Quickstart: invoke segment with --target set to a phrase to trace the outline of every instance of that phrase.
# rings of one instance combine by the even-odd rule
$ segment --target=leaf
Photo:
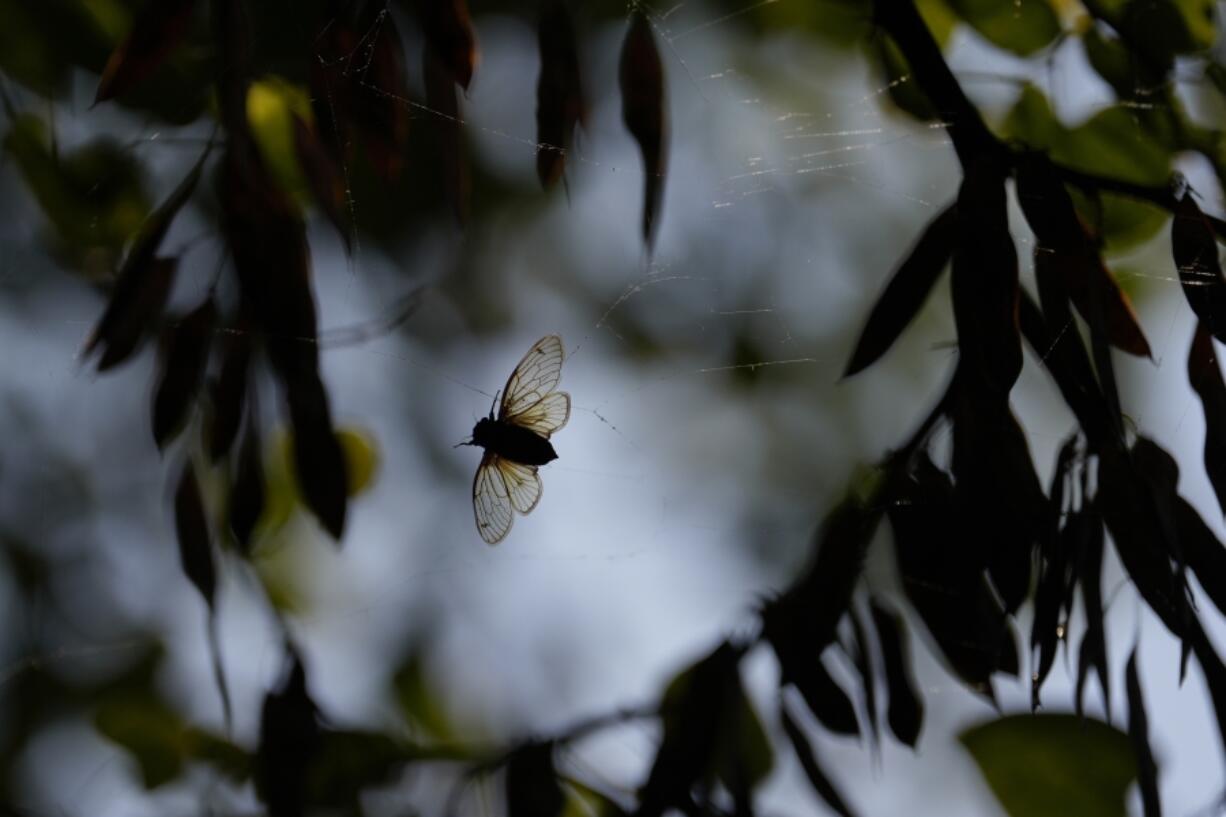
[[[1075,814],[1081,817],[1117,817],[1126,813],[1125,794],[1136,773],[1136,762],[1127,735],[1102,722],[1062,714],[1011,715],[963,731],[959,738],[976,762],[997,799],[1010,817],[1047,817],[1054,814]]]
[[[172,221],[192,195],[201,175],[208,150],[172,193],[146,220],[137,234],[119,271],[110,302],[86,343],[82,355],[89,355],[100,343],[105,347],[98,366],[100,372],[126,360],[137,348],[141,340],[157,320],[166,301],[177,267],[177,259],[158,258],[157,253]]]
[[[195,0],[147,0],[128,34],[113,51],[104,68],[94,99],[94,105],[125,94],[132,88],[156,72],[186,33],[195,7]]]
[[[1218,255],[1218,248],[1213,229],[1189,193],[1185,193],[1177,203],[1171,227],[1171,238],[1174,260],[1186,299],[1203,326],[1219,341],[1226,339],[1226,281],[1223,277]]]
[[[1205,522],[1192,505],[1179,496],[1174,507],[1175,522],[1183,555],[1189,568],[1218,610],[1226,614],[1226,548]]]
[[[442,173],[443,187],[457,222],[461,227],[467,223],[470,204],[471,184],[469,165],[464,147],[463,128],[455,82],[436,52],[428,47],[423,51],[423,73],[426,92],[426,105],[434,114],[432,121],[436,136],[438,155]]]
[[[1138,780],[1145,817],[1161,817],[1161,808],[1158,789],[1157,777],[1158,771],[1149,742],[1147,718],[1136,665],[1137,650],[1135,646],[1127,662],[1126,673],[1126,685],[1129,705],[1128,734],[1136,753]]]
[[[1075,699],[1075,710],[1079,717],[1083,711],[1083,693],[1090,669],[1095,669],[1103,695],[1104,709],[1110,718],[1111,689],[1101,588],[1101,580],[1104,545],[1104,533],[1102,519],[1094,505],[1085,505],[1080,511],[1077,522],[1082,527],[1071,532],[1070,537],[1077,536],[1073,543],[1077,548],[1073,555],[1076,575],[1082,589],[1083,605],[1086,618],[1086,630],[1079,649]]]
[[[317,137],[314,131],[302,118],[295,115],[293,119],[294,146],[297,160],[314,199],[320,209],[342,238],[347,252],[352,254],[353,244],[353,229],[349,215],[345,209],[346,199],[344,177],[336,162]]]
[[[322,729],[319,733],[317,747],[309,761],[308,770],[304,777],[306,798],[313,807],[357,810],[360,792],[367,787],[384,786],[394,781],[408,763],[416,757],[413,751],[387,735],[369,731]]]
[[[1104,314],[1104,331],[1111,344],[1133,355],[1150,357],[1150,349],[1130,303],[1103,263],[1091,238],[1076,212],[1071,198],[1050,162],[1039,154],[1030,154],[1020,163],[1016,174],[1018,199],[1029,223],[1040,241],[1036,251],[1036,267],[1041,261],[1048,273],[1059,277],[1069,297],[1086,320],[1091,321],[1094,298],[1098,299]]]
[[[932,288],[953,254],[957,235],[957,204],[950,204],[926,226],[918,241],[893,275],[872,309],[843,375],[848,377],[862,371],[880,358],[893,344],[902,332],[918,313]]]
[[[854,705],[849,697],[831,676],[821,660],[821,652],[800,641],[786,642],[777,637],[771,643],[779,658],[781,666],[781,681],[796,687],[819,722],[832,733],[847,735],[859,735],[859,728]]]
[[[208,521],[199,487],[191,460],[184,465],[175,493],[175,525],[179,547],[182,568],[184,573],[201,594],[211,609],[215,600],[216,578],[211,536]]]
[[[843,817],[852,817],[853,813],[820,765],[811,744],[799,725],[795,722],[785,707],[780,705],[780,716],[786,734],[806,775],[815,791],[832,810]]]
[[[875,745],[880,743],[880,733],[878,707],[876,691],[876,676],[873,665],[875,662],[872,656],[872,643],[869,628],[857,609],[853,606],[849,611],[848,616],[852,625],[855,642],[851,657],[860,676],[864,697],[864,707],[868,722],[870,741]]]
[[[241,444],[230,495],[228,515],[230,529],[242,553],[248,556],[251,551],[253,534],[265,508],[266,500],[265,481],[257,414],[253,407],[249,413],[245,433]]]
[[[537,173],[543,188],[547,190],[563,176],[567,155],[571,149],[575,129],[585,123],[587,107],[583,89],[575,31],[566,0],[546,0],[541,6],[538,24],[538,37],[541,67],[537,88]]]
[[[505,786],[508,817],[554,817],[562,814],[566,803],[566,797],[559,784],[553,761],[553,742],[548,741],[528,744],[511,753],[506,766]]]
[[[261,710],[259,741],[256,757],[256,790],[268,810],[270,817],[300,817],[304,812],[308,769],[319,752],[322,742],[318,720],[318,709],[307,691],[305,670],[296,652],[289,647],[290,668],[279,687],[266,695]]]
[[[437,53],[442,65],[460,87],[467,91],[479,60],[479,56],[466,0],[416,0],[427,48]]]
[[[901,616],[884,605],[873,597],[870,601],[870,608],[877,631],[882,654],[884,672],[888,693],[887,722],[891,731],[898,740],[912,748],[916,748],[923,720],[924,706],[911,670],[905,625]]]
[[[1039,692],[1054,662],[1058,644],[1065,636],[1067,624],[1061,615],[1065,612],[1065,602],[1074,584],[1073,562],[1082,537],[1089,534],[1087,514],[1081,510],[1069,512],[1064,526],[1058,535],[1044,542],[1040,548],[1040,569],[1035,596],[1031,636],[1031,652],[1035,655],[1031,698],[1032,712],[1040,705]]]
[[[637,142],[644,160],[645,180],[642,231],[644,241],[650,252],[657,229],[667,164],[665,94],[663,68],[648,18],[637,7],[631,12],[629,26],[622,47],[619,64],[619,81],[622,98],[622,112],[624,124]]]
[[[185,422],[194,402],[204,376],[216,313],[213,301],[210,296],[177,324],[164,332],[158,379],[155,387],[152,418],[152,427],[155,442],[160,450],[174,438]]]
[[[1226,515],[1226,388],[1209,332],[1203,324],[1198,322],[1188,358],[1188,375],[1190,384],[1200,399],[1205,419],[1206,431],[1203,458],[1206,472],[1213,487],[1220,509]]]
[[[999,168],[985,161],[968,167],[958,195],[958,237],[952,264],[951,287],[955,321],[958,334],[960,388],[974,391],[967,399],[987,399],[1002,405],[1020,372],[1022,361],[1018,319],[1019,293],[1017,259],[1007,220],[1004,178]]]
[[[328,533],[339,542],[343,533],[346,515],[348,478],[345,458],[332,426],[327,396],[322,384],[316,376],[287,383],[286,396],[294,432],[293,441],[294,472],[304,500]]]
[[[994,45],[1023,57],[1029,56],[1053,42],[1061,34],[1061,25],[1051,5],[1043,0],[1020,0],[1004,5],[994,0],[950,0],[949,6],[982,36]]]
[[[225,333],[222,345],[220,373],[210,387],[210,407],[209,422],[206,428],[206,446],[211,461],[215,463],[228,453],[238,433],[245,405],[251,360],[252,344],[249,326],[244,320]]]

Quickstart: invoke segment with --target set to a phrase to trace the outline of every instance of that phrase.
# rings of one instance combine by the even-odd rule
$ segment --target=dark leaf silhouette
[[[864,695],[864,706],[870,739],[875,744],[880,742],[879,716],[876,685],[875,660],[873,656],[872,641],[873,637],[868,622],[864,620],[857,608],[853,606],[848,610],[855,640],[851,655],[861,679],[861,685]]]
[[[329,728],[320,730],[317,746],[304,777],[306,799],[313,807],[309,813],[332,809],[353,814],[360,812],[360,796],[363,788],[392,784],[407,763],[413,759],[412,749],[379,732]]]
[[[152,422],[154,440],[160,450],[175,436],[186,420],[193,405],[204,375],[216,312],[213,300],[209,297],[175,326],[165,330],[159,376],[154,395]]]
[[[584,123],[586,116],[586,102],[584,96],[574,27],[566,0],[546,0],[541,7],[538,28],[541,69],[537,89],[537,173],[543,187],[548,190],[562,177],[576,128]]]
[[[1022,361],[1018,321],[1019,295],[1017,257],[1007,220],[1004,174],[994,162],[983,160],[969,166],[959,191],[958,202],[958,237],[952,263],[951,289],[959,349],[959,372],[962,388],[972,390],[974,399],[990,400],[1002,405],[1020,372]]]
[[[254,408],[249,414],[235,470],[230,496],[228,513],[230,529],[242,553],[250,553],[253,533],[265,506],[265,482],[258,420]]]
[[[1137,650],[1135,646],[1127,662],[1126,673],[1126,684],[1129,708],[1128,725],[1128,732],[1137,756],[1138,780],[1145,817],[1161,817],[1161,807],[1159,798],[1157,778],[1158,771],[1149,742],[1147,717],[1136,664]]]
[[[553,742],[542,742],[529,744],[513,752],[507,762],[505,779],[507,811],[508,817],[551,817],[562,814],[566,801],[565,796],[559,784],[553,762]]]
[[[1079,527],[1068,529],[1069,544],[1078,549],[1072,555],[1076,560],[1076,574],[1081,588],[1086,621],[1086,629],[1079,649],[1075,699],[1075,709],[1078,715],[1082,715],[1084,689],[1091,669],[1096,672],[1103,695],[1105,713],[1110,713],[1111,690],[1108,664],[1101,585],[1104,538],[1103,522],[1093,505],[1086,505],[1078,512],[1075,523]]]
[[[853,813],[820,765],[812,746],[802,729],[788,712],[786,706],[780,705],[780,716],[786,734],[800,763],[802,768],[814,789],[824,802],[837,814],[847,817],[852,817]]]
[[[911,673],[906,631],[902,617],[874,598],[870,600],[872,617],[876,627],[882,655],[884,673],[888,692],[887,721],[891,731],[898,740],[912,748],[916,746],[922,725],[924,706],[915,681]]]
[[[131,268],[118,280],[106,310],[86,345],[85,354],[100,345],[103,349],[98,365],[98,371],[105,371],[128,359],[138,348],[160,317],[177,271],[178,258],[150,258],[146,263]]]
[[[210,387],[210,413],[206,433],[207,450],[211,460],[215,462],[222,458],[231,448],[239,430],[246,401],[252,350],[252,339],[246,323],[242,321],[237,327],[225,333],[222,345],[220,372]]]
[[[304,500],[323,526],[337,542],[341,539],[345,525],[347,498],[347,470],[343,453],[331,423],[327,394],[318,378],[304,377],[287,384],[286,396],[293,428],[294,469]]]
[[[836,734],[859,735],[859,728],[854,705],[850,698],[831,676],[822,661],[820,653],[814,651],[810,645],[798,640],[788,642],[777,636],[771,643],[780,661],[782,682],[796,687],[815,716],[824,727]]]
[[[418,0],[417,6],[428,49],[435,52],[446,71],[460,87],[467,91],[479,59],[478,51],[466,0]]]
[[[1193,506],[1181,497],[1177,497],[1174,508],[1175,520],[1181,548],[1188,567],[1218,610],[1226,614],[1226,549]]]
[[[290,668],[279,687],[265,696],[261,712],[259,742],[256,758],[256,788],[271,817],[300,817],[304,814],[308,771],[320,748],[321,738],[317,707],[307,691],[305,670],[296,652],[290,648]]]
[[[201,494],[191,461],[185,464],[178,481],[174,499],[175,525],[183,571],[211,608],[214,602],[216,577],[210,530]]]
[[[147,0],[135,18],[131,30],[110,55],[98,84],[94,104],[122,95],[157,71],[184,36],[191,21],[196,0]]]
[[[1200,398],[1206,423],[1206,434],[1204,448],[1204,464],[1221,510],[1226,514],[1226,384],[1221,373],[1210,333],[1203,324],[1198,323],[1189,353],[1188,364],[1188,374],[1190,383]]]
[[[619,79],[622,98],[622,112],[625,125],[638,144],[644,160],[645,180],[642,232],[646,245],[651,248],[657,230],[667,163],[665,94],[663,68],[648,18],[637,7],[630,15],[629,27],[622,47],[619,66]]]
[[[207,151],[172,193],[147,219],[134,239],[121,267],[107,307],[85,346],[83,354],[88,355],[101,343],[104,348],[98,367],[101,372],[127,359],[154,325],[166,301],[177,267],[177,259],[157,257],[157,252],[174,218],[190,198],[199,180],[207,155]]]
[[[334,157],[321,142],[312,128],[296,115],[293,118],[295,153],[316,204],[335,228],[344,242],[347,252],[352,252],[353,232],[349,217],[345,207],[345,185],[343,175]]]
[[[895,551],[906,594],[955,673],[974,690],[994,701],[990,678],[993,672],[1014,670],[1018,660],[1004,612],[994,596],[984,574],[987,559],[976,539],[969,538],[957,512],[952,482],[925,456],[920,457],[912,479],[900,488],[897,502],[888,511],[894,534]]]
[[[427,105],[433,113],[430,122],[435,134],[444,190],[457,222],[462,226],[467,223],[471,182],[455,80],[432,47],[427,46],[423,51],[423,72]]]
[[[1105,334],[1111,344],[1124,351],[1142,357],[1150,355],[1150,349],[1129,301],[1103,263],[1092,238],[1076,213],[1072,200],[1049,160],[1038,154],[1027,154],[1017,171],[1017,195],[1027,220],[1037,237],[1036,264],[1041,262],[1048,274],[1058,276],[1063,289],[1085,319],[1091,321],[1094,298],[1101,304]],[[1050,307],[1045,297],[1045,311]]]
[[[310,75],[317,138],[323,153],[332,159],[328,164],[300,143],[297,149],[314,194],[330,219],[333,193],[330,166],[339,168],[346,160],[346,152],[359,148],[381,178],[390,183],[400,178],[405,165],[410,122],[411,100],[407,84],[403,46],[392,15],[384,2],[325,2]],[[347,221],[338,224],[347,237],[352,229]]]
[[[736,650],[725,641],[711,653],[675,679],[666,692],[661,706],[664,734],[647,779],[639,792],[639,805],[635,817],[660,817],[673,807],[686,811],[692,787],[710,774],[716,758],[722,731],[721,717],[735,705],[739,684]]]
[[[1185,192],[1178,202],[1172,219],[1171,236],[1173,256],[1185,296],[1192,310],[1210,333],[1220,341],[1226,341],[1226,284],[1219,261],[1217,241],[1212,227],[1189,193]]]
[[[843,374],[845,378],[862,371],[880,358],[893,344],[906,327],[915,317],[953,254],[958,232],[957,206],[953,204],[947,207],[927,225],[919,240],[890,280],[874,306]]]
[[[1075,576],[1074,569],[1079,537],[1087,530],[1081,512],[1070,510],[1062,527],[1056,535],[1050,535],[1040,542],[1038,565],[1039,573],[1035,593],[1031,638],[1031,649],[1034,669],[1032,675],[1032,711],[1040,705],[1040,690],[1053,664],[1058,642],[1062,639],[1066,625],[1062,620],[1071,607]],[[1077,451],[1079,437],[1073,434],[1060,448],[1049,495],[1053,510],[1059,511],[1064,507],[1065,497]]]

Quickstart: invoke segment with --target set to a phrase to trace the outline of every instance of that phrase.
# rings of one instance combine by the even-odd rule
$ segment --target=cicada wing
[[[486,452],[478,467],[473,484],[473,503],[476,522],[480,535],[487,544],[494,545],[503,540],[511,528],[514,516],[512,508],[512,502],[503,474],[502,463],[507,462],[493,453]]]
[[[551,392],[536,403],[526,407],[521,411],[506,417],[506,421],[518,426],[529,429],[546,438],[563,427],[569,419],[571,408],[570,395],[564,392]]]
[[[496,464],[507,490],[512,507],[518,512],[526,514],[533,510],[541,498],[543,487],[536,466],[526,465],[502,458],[497,458]]]
[[[530,407],[540,402],[555,389],[559,381],[564,354],[561,338],[556,335],[550,335],[541,339],[530,349],[511,374],[504,389],[499,412],[499,419],[506,419],[521,413]]]

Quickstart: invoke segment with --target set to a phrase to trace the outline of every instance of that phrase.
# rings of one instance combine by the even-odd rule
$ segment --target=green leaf
[[[949,6],[969,25],[990,42],[1000,48],[1021,56],[1028,56],[1050,44],[1061,32],[1060,22],[1050,4],[1044,0],[1015,0],[1011,3],[998,0],[948,0]]]
[[[958,737],[975,760],[996,797],[1010,817],[1047,817],[1054,814],[1074,814],[1080,817],[1120,817],[1126,813],[1125,795],[1137,772],[1135,756],[1127,735],[1105,723],[1068,714],[1013,715],[975,726]]]

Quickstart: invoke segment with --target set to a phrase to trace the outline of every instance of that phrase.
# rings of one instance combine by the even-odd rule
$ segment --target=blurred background
[[[358,238],[349,254],[328,221],[308,210],[323,378],[363,479],[339,548],[293,498],[274,383],[260,379],[271,499],[250,562],[226,554],[219,564],[218,640],[234,706],[233,741],[254,746],[263,696],[284,671],[280,618],[300,644],[313,696],[332,723],[381,730],[416,728],[435,738],[489,745],[553,731],[587,716],[654,702],[665,682],[726,634],[752,626],[754,605],[797,575],[823,512],[927,414],[955,360],[953,323],[943,282],[918,321],[879,366],[846,381],[840,375],[871,303],[921,228],[955,196],[961,175],[944,129],[901,112],[892,93],[907,82],[882,70],[865,22],[842,3],[692,1],[648,8],[667,79],[668,161],[656,246],[647,252],[640,231],[644,176],[639,150],[622,123],[616,69],[627,13],[619,3],[574,8],[588,115],[566,164],[565,184],[543,193],[536,177],[535,95],[539,64],[533,14],[505,3],[471,3],[481,60],[459,112],[473,180],[470,214],[460,229],[425,158],[412,154],[398,188],[379,193],[354,173],[349,203]],[[57,0],[40,7],[0,0],[5,137],[0,167],[0,611],[0,790],[14,814],[111,816],[256,813],[253,791],[198,767],[154,787],[99,723],[98,706],[118,694],[145,698],[217,733],[225,728],[210,663],[206,608],[179,569],[170,497],[183,449],[159,455],[149,433],[153,350],[101,376],[80,353],[106,302],[106,282],[126,237],[194,164],[214,130],[208,95],[92,105],[99,67],[141,4],[122,0]],[[848,799],[865,814],[976,815],[1002,813],[955,734],[997,714],[945,671],[917,625],[910,643],[928,714],[917,751],[819,735],[817,748]],[[483,544],[473,524],[471,481],[481,452],[459,447],[529,345],[558,332],[568,351],[560,386],[573,396],[572,420],[553,440],[560,459],[543,469],[544,499],[496,549]],[[1185,464],[1182,490],[1222,534],[1200,458],[1204,424],[1182,370],[1192,326],[1163,237],[1121,245],[1112,257],[1154,348],[1154,361],[1120,361],[1125,412]],[[1122,663],[1137,632],[1144,632],[1142,674],[1169,813],[1204,813],[1222,787],[1217,741],[1198,674],[1178,689],[1177,649],[1109,560],[1104,586],[1116,696],[1109,714],[1092,684],[1088,710],[1123,722]],[[944,42],[950,66],[994,126],[1005,129],[1027,94],[1039,94],[1069,129],[1120,103],[1073,39],[1020,58],[950,19]],[[171,309],[189,309],[216,278],[225,256],[211,170],[163,245],[182,258]],[[630,794],[655,754],[656,729],[632,722],[567,748],[560,764]],[[1073,423],[1032,356],[1013,395],[1043,480]],[[307,93],[297,68],[270,59],[247,110],[269,156]],[[371,815],[440,810],[448,788],[418,771],[364,800]],[[780,752],[760,808],[766,814],[822,813],[794,759]],[[421,98],[421,33],[394,3],[412,98]],[[884,534],[870,553],[869,585],[891,595],[898,584]],[[747,663],[750,697],[768,702],[779,670],[762,651]],[[1070,663],[1062,652],[1043,697],[1052,710],[1071,709]],[[1178,160],[1213,212],[1222,200],[1203,159]],[[310,35],[312,16],[286,0],[258,11]],[[498,813],[488,781],[466,789],[464,813]],[[1003,711],[1028,710],[1029,681],[997,686]],[[1194,116],[1220,116],[1202,87],[1189,82],[1181,97]],[[439,127],[436,111],[406,100],[414,139]],[[48,167],[70,175],[79,202],[46,195]],[[190,43],[171,65],[188,78],[207,59]],[[225,476],[214,471],[204,485],[208,506],[220,514]],[[1052,15],[1068,27],[1078,4],[1052,3]],[[1028,607],[1017,626],[1028,641]]]

